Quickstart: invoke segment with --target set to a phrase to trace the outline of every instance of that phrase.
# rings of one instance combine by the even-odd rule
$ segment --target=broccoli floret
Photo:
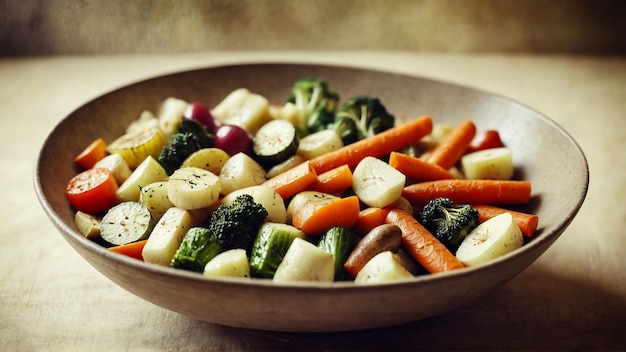
[[[345,146],[346,145],[371,136],[393,127],[395,123],[395,117],[387,111],[386,107],[381,102],[378,98],[360,95],[352,98],[340,106],[336,114],[334,123],[328,127],[334,130],[342,137]]]
[[[247,194],[243,194],[236,197],[231,205],[220,205],[212,214],[208,228],[212,234],[214,236],[223,243],[224,250],[239,248],[245,249],[248,255],[249,255],[258,231],[268,214],[267,210],[260,204],[256,203],[251,195]]]
[[[358,126],[356,121],[352,118],[344,116],[337,116],[333,124],[329,125],[329,129],[334,130],[341,139],[344,145],[347,145],[355,142],[361,139]]]
[[[183,119],[176,132],[171,138],[168,144],[163,148],[158,157],[158,161],[170,176],[176,169],[178,169],[187,157],[199,149],[211,147],[213,143],[213,136],[208,133],[205,128],[195,121],[188,119]]]
[[[200,144],[204,147],[212,147],[214,140],[214,136],[208,132],[207,128],[199,122],[195,120],[187,119],[183,119],[179,125],[177,132],[181,133],[186,132],[192,133],[197,137]]]
[[[195,227],[188,230],[184,237],[169,266],[182,269],[199,272],[203,272],[205,265],[214,257],[218,254],[223,251],[223,244],[213,235],[209,229],[201,227]]]
[[[300,113],[300,117],[297,128],[301,136],[311,133],[324,130],[334,121],[339,100],[339,96],[336,92],[331,91],[326,81],[319,78],[304,78],[293,83],[287,102],[294,103]]]
[[[419,213],[419,219],[420,223],[445,245],[448,249],[455,253],[462,241],[479,223],[479,218],[478,211],[467,204],[460,205],[447,198],[440,197],[432,200],[427,203]]]
[[[211,216],[210,223],[205,227],[192,227],[185,235],[169,266],[192,271],[202,272],[209,261],[218,254],[227,250],[238,248],[245,249],[249,256],[258,231],[268,214],[265,208],[260,204],[256,203],[250,195],[244,194],[235,198],[231,205],[220,205]]]

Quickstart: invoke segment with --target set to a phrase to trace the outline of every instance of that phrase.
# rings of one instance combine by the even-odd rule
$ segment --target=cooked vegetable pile
[[[399,118],[376,96],[359,95],[343,100],[325,79],[313,77],[300,79],[285,89],[285,101],[279,104],[245,88],[235,89],[213,107],[169,96],[154,113],[147,109],[128,126],[125,133],[110,142],[98,137],[74,159],[80,172],[67,183],[66,196],[76,211],[75,220],[78,232],[112,251],[150,263],[206,275],[266,279],[282,282],[303,281],[353,281],[357,283],[386,282],[482,264],[516,250],[537,233],[538,216],[512,210],[514,206],[528,203],[531,198],[531,183],[514,179],[513,151],[504,144],[497,130],[481,130],[470,120],[454,125],[434,122],[428,114],[414,119]]]

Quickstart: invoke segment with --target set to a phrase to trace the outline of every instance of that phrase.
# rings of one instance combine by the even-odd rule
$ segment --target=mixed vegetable
[[[513,156],[494,129],[480,134],[472,120],[455,125],[435,124],[428,115],[403,122],[390,113],[379,98],[360,94],[341,103],[339,96],[323,78],[304,78],[293,83],[282,105],[271,104],[265,97],[243,88],[234,90],[212,109],[200,102],[189,103],[175,97],[165,99],[156,114],[145,110],[118,139],[108,142],[99,137],[74,159],[81,171],[67,183],[66,195],[76,211],[76,227],[82,234],[114,251],[146,262],[216,276],[254,277],[279,281],[353,281],[359,283],[383,282],[482,264],[518,248],[537,231],[538,216],[507,209],[531,201],[531,182],[513,179]]]

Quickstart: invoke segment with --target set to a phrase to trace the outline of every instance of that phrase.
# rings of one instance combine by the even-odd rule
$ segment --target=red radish
[[[503,147],[504,145],[501,139],[498,131],[494,130],[487,130],[475,139],[466,150],[465,153],[466,154],[477,151],[487,149]]]
[[[215,134],[220,125],[218,121],[215,119],[206,105],[200,102],[194,102],[190,103],[184,113],[185,118],[197,121],[203,125],[204,125],[208,132],[212,134]]]
[[[252,153],[252,146],[253,142],[252,138],[247,131],[240,127],[235,125],[221,125],[215,133],[214,147],[221,149],[231,156],[239,152],[242,152],[249,155]]]

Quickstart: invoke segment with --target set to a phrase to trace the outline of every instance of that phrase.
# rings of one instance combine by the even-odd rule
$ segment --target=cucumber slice
[[[100,226],[100,235],[106,242],[115,245],[122,245],[145,239],[148,237],[155,224],[149,209],[140,203],[132,201],[126,201],[118,204],[110,209],[103,217]]]
[[[348,257],[359,241],[359,238],[351,229],[342,227],[333,227],[323,233],[318,243],[318,247],[333,255],[335,263],[335,272],[334,281],[343,281],[346,276],[344,265]]]
[[[294,124],[286,120],[272,120],[261,127],[254,136],[253,143],[253,150],[259,162],[265,166],[272,166],[280,163],[286,160],[295,154],[298,148],[299,142]]]
[[[291,244],[295,238],[300,238],[304,239],[305,233],[290,225],[279,223],[265,222],[260,228],[252,248],[250,258],[250,270],[253,277],[269,278],[273,277],[277,268],[282,261]]]

